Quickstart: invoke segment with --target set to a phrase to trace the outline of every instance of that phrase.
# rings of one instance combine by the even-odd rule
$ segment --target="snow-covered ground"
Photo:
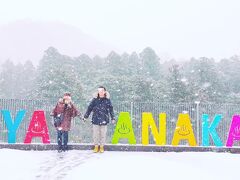
[[[130,179],[135,180],[163,179],[172,180],[204,180],[234,180],[239,179],[240,155],[238,154],[204,152],[183,152],[185,153],[162,152],[106,152],[102,154],[95,154],[90,151],[80,151],[74,150],[62,153],[58,153],[55,151],[25,151],[5,149],[0,149],[0,175],[1,179],[14,180],[28,180],[41,179],[48,180],[55,179],[80,180],[84,179],[89,180],[126,180]]]

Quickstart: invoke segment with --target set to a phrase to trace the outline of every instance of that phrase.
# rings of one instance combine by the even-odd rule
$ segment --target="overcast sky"
[[[235,54],[240,54],[240,0],[0,0],[0,25],[9,23],[18,20],[27,19],[41,21],[57,21],[72,25],[77,27],[87,34],[88,34],[103,42],[110,44],[122,51],[132,52],[133,51],[140,51],[147,46],[152,47],[158,54],[171,56],[177,58],[184,58],[204,56],[218,58],[229,57]]]

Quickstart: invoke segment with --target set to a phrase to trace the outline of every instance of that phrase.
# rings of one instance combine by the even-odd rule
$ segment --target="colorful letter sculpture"
[[[115,129],[112,140],[112,144],[116,144],[120,141],[118,140],[122,138],[128,139],[130,145],[131,144],[136,144],[136,140],[132,126],[132,124],[129,112],[121,112],[119,115],[118,121],[116,126]]]
[[[151,112],[143,112],[141,122],[137,118],[139,131],[138,129],[137,133],[141,131],[141,139],[139,139],[143,145],[149,145],[149,139],[153,139],[156,145],[166,145],[167,141],[167,117],[166,113],[160,113],[158,122],[157,120],[156,122]],[[202,114],[202,124],[201,132],[197,133],[202,135],[197,139],[201,139],[202,144],[198,143],[203,146],[213,146],[222,147],[223,143],[217,132],[217,128],[221,121],[223,117],[221,114],[216,114],[211,122],[208,114]],[[32,116],[25,138],[24,143],[28,144],[32,142],[32,138],[36,137],[41,139],[44,144],[49,144],[50,140],[48,128],[46,118],[43,110],[38,110],[33,112]],[[172,141],[171,145],[175,146],[179,145],[180,141],[185,140],[191,146],[197,146],[197,144],[194,133],[189,114],[179,114],[175,129],[173,135]],[[125,140],[132,145],[136,144],[136,138],[135,136],[131,118],[129,112],[120,112],[118,119],[112,138],[112,144],[117,144],[121,139]],[[12,114],[9,110],[3,109],[1,112],[3,121],[5,122],[8,135],[8,143],[16,143],[17,139],[17,133],[20,126],[26,114],[26,110],[19,110]],[[240,115],[234,115],[232,118],[231,124],[229,128],[228,135],[226,143],[226,147],[232,147],[235,141],[236,142],[240,143]],[[226,128],[226,125],[221,127]],[[171,129],[169,133],[171,135]],[[5,126],[2,127],[5,129]],[[212,139],[212,142],[209,141]]]
[[[189,114],[179,114],[178,120],[176,126],[172,141],[172,145],[174,145],[175,146],[179,144],[180,140],[188,140],[190,146],[195,146],[197,145],[196,141],[192,127],[190,119]]]
[[[212,139],[216,146],[223,146],[223,144],[216,131],[216,127],[217,127],[222,118],[222,115],[218,114],[216,114],[213,121],[209,127],[209,118],[208,114],[203,114],[202,117],[202,145],[205,146],[209,146],[209,134],[211,135]]]
[[[9,110],[2,110],[3,117],[7,127],[8,131],[8,143],[16,143],[16,132],[19,126],[23,119],[26,112],[26,110],[22,110],[18,111],[18,112],[13,122],[11,115],[11,114]]]
[[[159,130],[158,130],[152,115],[151,113],[143,112],[142,115],[142,144],[144,145],[148,145],[149,143],[149,127],[151,130],[151,132],[157,145],[166,145],[166,113],[160,113],[159,116]]]
[[[28,128],[28,130],[25,138],[24,143],[31,143],[33,137],[42,137],[42,142],[46,144],[49,144],[50,142],[49,134],[48,132],[48,128],[46,123],[46,119],[44,113],[44,111],[34,111],[32,118],[32,119]]]

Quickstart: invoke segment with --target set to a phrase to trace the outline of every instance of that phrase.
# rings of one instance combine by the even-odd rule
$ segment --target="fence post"
[[[196,107],[196,114],[197,118],[196,116],[197,120],[196,118],[197,124],[197,142],[199,146],[200,144],[200,129],[199,114],[199,107],[200,101],[195,101]]]
[[[131,102],[131,105],[130,116],[133,121],[132,117],[133,119],[133,102]]]

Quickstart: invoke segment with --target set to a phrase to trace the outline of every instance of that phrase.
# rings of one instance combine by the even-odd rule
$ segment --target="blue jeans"
[[[58,146],[58,150],[65,150],[63,151],[68,150],[68,145],[67,147],[68,139],[68,131],[65,131],[57,130],[57,138]]]

